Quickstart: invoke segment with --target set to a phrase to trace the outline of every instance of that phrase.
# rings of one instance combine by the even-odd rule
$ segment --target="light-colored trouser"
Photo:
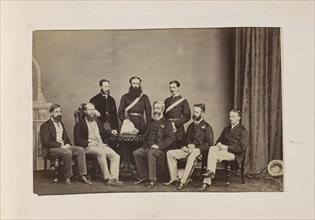
[[[101,169],[104,180],[109,179],[117,179],[118,181],[119,175],[119,171],[120,157],[114,150],[109,147],[105,145],[106,146],[90,146],[86,148],[85,149],[85,153],[91,155],[96,156]],[[109,172],[107,160],[108,158],[110,161],[110,170]]]
[[[223,160],[233,160],[235,159],[235,155],[232,153],[228,152],[228,150],[219,150],[221,149],[217,146],[211,146],[209,150],[207,161],[207,170],[209,170],[215,173],[217,164],[217,162],[221,162]],[[205,178],[204,177],[203,183],[207,183],[207,184],[211,185],[211,178],[209,177]]]
[[[192,172],[194,168],[194,164],[197,157],[201,154],[200,149],[196,148],[194,149],[193,149],[191,153],[188,153],[182,150],[183,149],[169,150],[167,153],[167,161],[170,174],[170,179],[173,180],[178,180],[177,160],[184,158],[187,158],[187,161],[184,172],[182,176],[180,181],[185,184],[186,184],[187,180],[191,175]]]

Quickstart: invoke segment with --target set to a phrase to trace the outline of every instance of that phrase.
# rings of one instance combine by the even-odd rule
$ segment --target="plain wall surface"
[[[33,31],[33,56],[39,63],[42,75],[42,90],[47,101],[60,104],[62,108],[63,120],[71,140],[73,142],[74,112],[82,102],[87,102],[100,91],[98,84],[100,79],[105,78],[111,80],[111,94],[115,100],[118,109],[121,96],[128,91],[130,77],[136,75],[142,78],[142,86],[144,93],[149,96],[151,104],[156,100],[164,100],[170,96],[169,87],[169,81],[176,79],[181,82],[180,94],[187,99],[192,109],[193,104],[203,102],[206,106],[205,120],[213,127],[215,142],[224,127],[229,124],[228,113],[233,107],[233,29],[221,28],[212,28],[210,29],[164,29],[158,30],[93,30],[77,31],[73,30],[61,31]],[[33,64],[33,100],[36,100],[37,83],[36,71]],[[191,121],[184,125],[186,129]]]

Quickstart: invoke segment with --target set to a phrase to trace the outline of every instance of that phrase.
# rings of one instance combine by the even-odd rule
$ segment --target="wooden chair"
[[[53,174],[54,180],[53,178],[53,183],[56,184],[58,183],[59,169],[60,169],[59,166],[60,164],[58,158],[51,158],[46,155],[47,156],[43,157],[44,161],[44,169],[43,173],[44,177],[45,178],[48,172],[49,171],[51,171]],[[38,132],[38,137],[41,137],[40,136],[40,129]],[[49,163],[49,170],[47,168],[48,166],[48,161]],[[41,139],[39,138],[39,140],[37,141],[41,142]],[[41,144],[40,142],[39,144]]]
[[[53,182],[55,184],[57,184],[58,183],[59,169],[60,168],[59,163],[60,165],[58,158],[56,159],[44,157],[43,160],[44,158],[44,176],[45,178],[47,173],[48,169],[47,171],[48,161],[50,165],[49,170],[49,171],[53,172],[54,177]]]
[[[198,171],[197,175],[199,175],[201,179],[202,177],[203,179],[202,175],[206,170],[207,165],[207,161],[208,153],[210,151],[204,151],[206,152],[202,152],[200,156],[197,157],[195,162],[194,164],[193,171],[190,176],[192,176],[193,175],[195,170]],[[185,168],[186,162],[187,162],[187,158],[183,158],[178,161],[178,168]]]
[[[229,177],[230,179],[231,173],[231,163],[235,163],[232,165],[236,165],[235,166],[236,171],[239,167],[241,171],[241,178],[242,184],[245,184],[244,166],[245,160],[246,152],[245,150],[244,155],[241,162],[241,166],[240,168],[236,160],[236,159],[232,161],[224,160],[222,161],[224,164],[226,175],[226,186],[229,186],[230,184]]]

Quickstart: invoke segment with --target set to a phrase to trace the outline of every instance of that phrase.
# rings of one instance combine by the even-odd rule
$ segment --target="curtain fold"
[[[282,151],[282,104],[281,95],[282,91],[281,84],[281,56],[280,33],[280,28],[236,28],[235,33],[234,52],[235,50],[234,107],[242,110],[242,124],[249,130],[250,140],[246,154],[245,169],[246,174],[264,174],[267,166],[271,160],[283,158]]]

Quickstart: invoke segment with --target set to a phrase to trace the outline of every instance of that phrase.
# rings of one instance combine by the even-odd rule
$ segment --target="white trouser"
[[[91,155],[96,156],[101,169],[104,180],[109,179],[117,179],[118,181],[119,172],[120,156],[112,149],[106,145],[102,145],[104,146],[90,146],[86,148],[85,147],[86,153]],[[107,160],[108,158],[110,161],[110,170],[109,172]]]
[[[230,161],[235,159],[235,155],[232,153],[228,152],[228,150],[219,150],[221,149],[217,146],[211,146],[209,150],[207,161],[207,170],[211,170],[210,171],[215,173],[217,164],[217,162],[221,162],[223,160],[230,160]],[[207,184],[211,185],[211,178],[209,177],[205,178],[204,177],[203,183],[207,183]]]
[[[167,161],[170,174],[170,179],[173,180],[178,180],[177,160],[184,158],[187,158],[187,161],[184,172],[181,178],[181,182],[185,184],[187,180],[190,176],[193,170],[195,161],[196,159],[200,154],[200,149],[196,148],[194,150],[193,148],[191,153],[188,153],[182,150],[183,149],[169,150],[167,153]]]

